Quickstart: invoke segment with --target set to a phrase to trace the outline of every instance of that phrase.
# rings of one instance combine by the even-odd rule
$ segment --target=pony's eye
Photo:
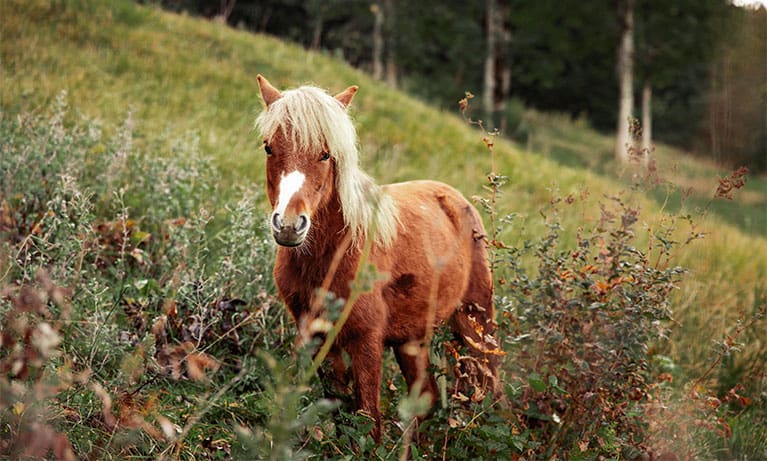
[[[329,158],[330,160],[330,153],[328,152],[323,152],[321,157],[320,160],[323,161],[327,161]]]
[[[264,145],[264,149],[267,155],[271,155],[272,154],[272,150],[270,146],[269,145],[265,143]]]

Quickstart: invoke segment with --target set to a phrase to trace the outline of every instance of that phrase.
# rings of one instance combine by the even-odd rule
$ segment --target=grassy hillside
[[[200,151],[223,173],[215,189],[222,197],[232,194],[236,186],[249,185],[258,190],[262,182],[263,155],[252,123],[261,106],[255,75],[262,72],[280,89],[310,82],[337,92],[354,83],[361,87],[352,107],[360,136],[364,167],[381,182],[427,177],[449,182],[469,195],[481,194],[491,159],[478,131],[455,114],[441,112],[373,80],[332,57],[309,52],[271,37],[254,35],[202,20],[174,15],[128,2],[13,0],[0,2],[0,105],[4,118],[25,110],[42,115],[63,90],[71,107],[85,118],[100,121],[108,135],[119,135],[117,126],[131,118],[134,149],[149,152],[148,162],[173,155],[173,147],[179,138],[198,137]],[[579,197],[580,206],[561,209],[564,245],[575,244],[579,228],[597,224],[605,196],[617,194],[642,209],[640,248],[651,244],[656,231],[679,215],[690,215],[695,227],[691,231],[684,219],[678,219],[675,239],[684,241],[690,231],[707,234],[674,254],[674,263],[691,269],[673,299],[675,327],[665,352],[693,378],[709,368],[714,342],[731,335],[738,319],[747,319],[767,298],[767,180],[753,177],[733,201],[712,200],[718,179],[729,173],[662,145],[656,151],[661,177],[679,186],[644,184],[645,188],[633,189],[632,170],[623,171],[610,161],[611,141],[580,123],[527,111],[521,118],[526,130],[526,142],[497,141],[494,154],[497,172],[510,177],[497,203],[501,214],[515,213],[519,216],[501,234],[513,246],[546,233],[546,225],[539,216],[555,195]],[[715,377],[726,384],[740,382],[747,373],[764,373],[767,349],[760,334],[767,326],[763,320],[741,336],[743,353],[727,357],[716,369]],[[764,381],[753,389],[764,391]]]
[[[130,111],[137,122],[137,135],[151,141],[192,132],[199,134],[202,150],[215,158],[225,172],[236,175],[236,180],[258,179],[262,160],[251,124],[261,105],[254,79],[256,73],[267,75],[281,88],[310,82],[336,91],[354,82],[363,88],[356,101],[357,121],[368,165],[382,182],[422,176],[442,177],[467,190],[488,168],[478,157],[477,137],[456,117],[446,117],[400,93],[391,90],[334,59],[285,44],[272,38],[234,31],[218,24],[196,21],[120,2],[108,6],[86,0],[79,2],[3,2],[2,89],[0,100],[4,108],[42,107],[64,89],[75,106],[90,117],[111,121],[123,120]],[[572,168],[562,169],[580,175],[585,171],[614,176],[615,167],[611,163],[611,140],[563,118],[527,113],[522,120],[530,140],[519,148],[503,143],[499,151],[504,174],[513,174],[520,148],[538,155],[535,162],[549,166],[541,157]],[[717,176],[726,172],[659,145],[657,153],[662,173],[680,167],[668,175],[683,188],[693,187],[694,197],[709,198]],[[767,235],[767,181],[753,179],[749,189],[732,204],[714,207],[716,211],[751,234]],[[546,183],[559,176],[559,168],[543,168],[541,179]],[[526,158],[518,164],[529,164]]]

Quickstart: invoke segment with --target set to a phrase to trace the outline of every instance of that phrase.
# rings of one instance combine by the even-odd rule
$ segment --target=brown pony
[[[278,247],[273,276],[280,294],[295,320],[302,337],[310,336],[322,304],[316,297],[320,287],[348,300],[351,294],[350,282],[355,278],[365,247],[369,249],[367,259],[386,280],[378,280],[371,291],[358,295],[329,353],[335,379],[342,380],[347,366],[341,352],[345,350],[350,360],[357,406],[374,418],[373,437],[380,442],[381,419],[379,406],[383,348],[391,346],[411,392],[430,393],[433,403],[437,392],[435,379],[427,374],[428,344],[423,344],[432,328],[448,320],[457,338],[467,349],[472,360],[463,364],[462,377],[470,370],[485,391],[497,392],[497,346],[492,336],[495,329],[491,277],[488,264],[485,232],[479,214],[461,194],[449,186],[434,181],[414,181],[378,187],[359,167],[356,132],[346,110],[358,88],[354,85],[334,97],[317,88],[306,86],[281,93],[259,74],[258,81],[266,108],[255,123],[263,136],[266,155],[267,194],[273,209],[269,223]]]

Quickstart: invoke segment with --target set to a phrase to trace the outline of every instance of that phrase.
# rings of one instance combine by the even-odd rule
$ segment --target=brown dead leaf
[[[658,376],[658,380],[661,382],[665,381],[669,382],[673,382],[673,376],[669,373],[662,373]]]
[[[50,425],[38,423],[34,423],[30,429],[22,433],[17,443],[17,446],[22,458],[47,459],[49,451],[52,451],[55,459],[66,461],[75,461],[76,459],[71,444],[65,435],[57,432]]]
[[[92,389],[100,399],[103,407],[102,414],[105,425],[110,429],[114,429],[117,423],[117,420],[112,412],[112,398],[99,383],[94,382],[91,386]]]
[[[166,338],[167,334],[166,327],[168,320],[167,315],[161,315],[156,318],[152,324],[151,328],[151,332],[154,336],[156,341],[159,343],[165,343]]]
[[[183,375],[183,369],[182,364],[184,359],[189,351],[193,350],[193,343],[181,343],[183,344],[172,345],[168,344],[158,350],[156,356],[156,360],[161,367],[175,379],[180,379]]]
[[[205,353],[199,352],[194,353],[190,353],[186,358],[187,372],[190,379],[197,381],[209,381],[206,372],[208,370],[216,372],[220,366],[220,365],[213,357]]]
[[[181,432],[181,428],[177,425],[171,422],[168,418],[161,415],[158,415],[156,418],[158,423],[164,434],[166,439],[171,440],[175,438],[177,434]]]
[[[465,97],[460,100],[459,101],[459,107],[461,111],[461,112],[465,112],[468,107],[470,98],[471,99],[475,97],[474,96],[471,92],[466,91],[468,92],[465,92]]]
[[[498,348],[489,349],[473,340],[470,336],[463,336],[469,346],[475,349],[484,354],[502,356],[506,355],[506,352]]]

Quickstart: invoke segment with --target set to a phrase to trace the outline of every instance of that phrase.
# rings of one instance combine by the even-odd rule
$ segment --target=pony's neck
[[[335,193],[327,205],[316,212],[312,219],[311,241],[306,243],[307,249],[290,249],[282,247],[278,249],[278,260],[282,260],[285,266],[292,274],[292,279],[296,281],[295,292],[301,294],[301,302],[291,303],[291,309],[297,317],[300,310],[308,308],[314,295],[314,290],[322,285],[327,275],[331,275],[330,291],[345,299],[349,294],[348,282],[353,278],[362,251],[352,244],[349,230],[345,225],[340,201]]]
[[[324,207],[317,211],[313,220],[314,232],[310,250],[312,254],[320,255],[329,251],[334,252],[342,245],[349,231],[345,225],[341,202],[338,193],[334,191],[332,197]]]
[[[330,264],[337,252],[347,252],[352,251],[350,233],[345,224],[341,202],[338,194],[335,190],[325,206],[319,209],[312,218],[312,228],[307,250],[295,249],[287,250],[291,256],[294,264],[303,266],[308,264],[318,271],[324,272]]]

